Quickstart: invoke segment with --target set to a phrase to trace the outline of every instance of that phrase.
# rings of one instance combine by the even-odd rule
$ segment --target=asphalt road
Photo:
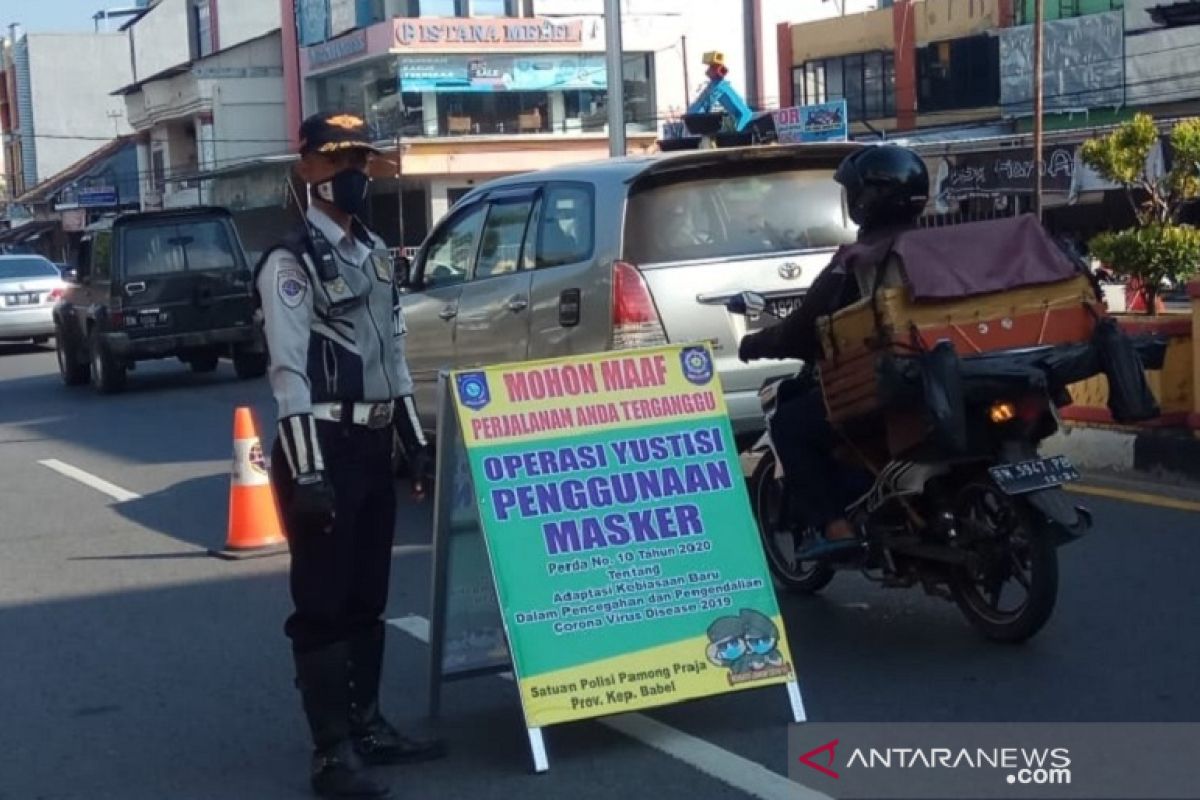
[[[274,417],[264,382],[239,383],[227,363],[214,375],[196,377],[176,362],[139,366],[123,396],[104,397],[60,385],[51,349],[0,345],[0,800],[159,800],[305,797],[308,749],[281,623],[288,610],[284,557],[225,563],[205,554],[224,542],[233,409],[250,404],[266,426]],[[1094,535],[1062,552],[1061,602],[1048,628],[1024,647],[1000,647],[978,639],[950,604],[918,594],[877,589],[856,576],[839,576],[820,598],[781,598],[810,719],[833,721],[1200,721],[1195,665],[1200,659],[1199,515],[1089,496],[1098,523]],[[389,772],[400,797],[548,798],[731,798],[792,796],[772,774],[786,772],[787,700],[781,688],[748,692],[654,712],[632,725],[585,722],[547,730],[551,771],[533,777],[514,686],[498,677],[457,682],[447,690],[440,728],[453,750],[448,760]],[[428,614],[429,508],[404,506],[397,528],[395,555],[389,618]],[[425,645],[390,627],[384,704],[398,720],[423,724]],[[38,463],[55,458],[140,496],[121,503]]]

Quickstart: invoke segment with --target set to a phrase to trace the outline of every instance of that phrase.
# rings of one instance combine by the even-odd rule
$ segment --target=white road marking
[[[616,716],[599,718],[594,721],[664,753],[714,778],[762,800],[832,800],[828,796],[804,786],[759,764],[692,735],[682,732],[641,713],[632,712]],[[429,641],[430,625],[426,618],[415,614],[388,620],[388,624],[425,643]],[[513,680],[511,672],[500,675],[509,680]]]
[[[110,497],[119,502],[125,502],[140,499],[141,495],[127,490],[83,470],[56,459],[47,459],[38,461],[38,463],[66,477],[70,478]]]

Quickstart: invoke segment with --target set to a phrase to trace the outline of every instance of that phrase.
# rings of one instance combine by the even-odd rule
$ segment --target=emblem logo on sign
[[[471,372],[456,376],[457,387],[461,404],[473,410],[479,410],[487,406],[490,402],[490,394],[486,374],[482,372]]]
[[[708,384],[712,380],[714,373],[712,358],[704,347],[692,347],[683,349],[681,353],[681,359],[685,378],[690,382],[696,385],[701,386]]]
[[[785,262],[778,267],[778,273],[780,277],[786,280],[794,280],[800,278],[803,270],[801,266],[794,262]]]

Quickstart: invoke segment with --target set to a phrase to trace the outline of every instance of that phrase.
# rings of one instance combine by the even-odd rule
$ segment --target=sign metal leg
[[[793,680],[786,684],[794,722],[801,723],[806,721],[806,714],[803,701],[797,681]]]
[[[527,728],[527,731],[533,760],[534,772],[541,773],[548,771],[548,760],[541,728],[539,727]]]

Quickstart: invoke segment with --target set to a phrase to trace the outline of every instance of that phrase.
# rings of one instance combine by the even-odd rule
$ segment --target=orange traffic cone
[[[272,555],[282,552],[286,546],[272,488],[269,480],[262,448],[251,411],[245,407],[238,407],[234,419],[234,457],[231,480],[228,530],[225,548],[219,551],[209,551],[212,555],[227,559],[239,559]]]

